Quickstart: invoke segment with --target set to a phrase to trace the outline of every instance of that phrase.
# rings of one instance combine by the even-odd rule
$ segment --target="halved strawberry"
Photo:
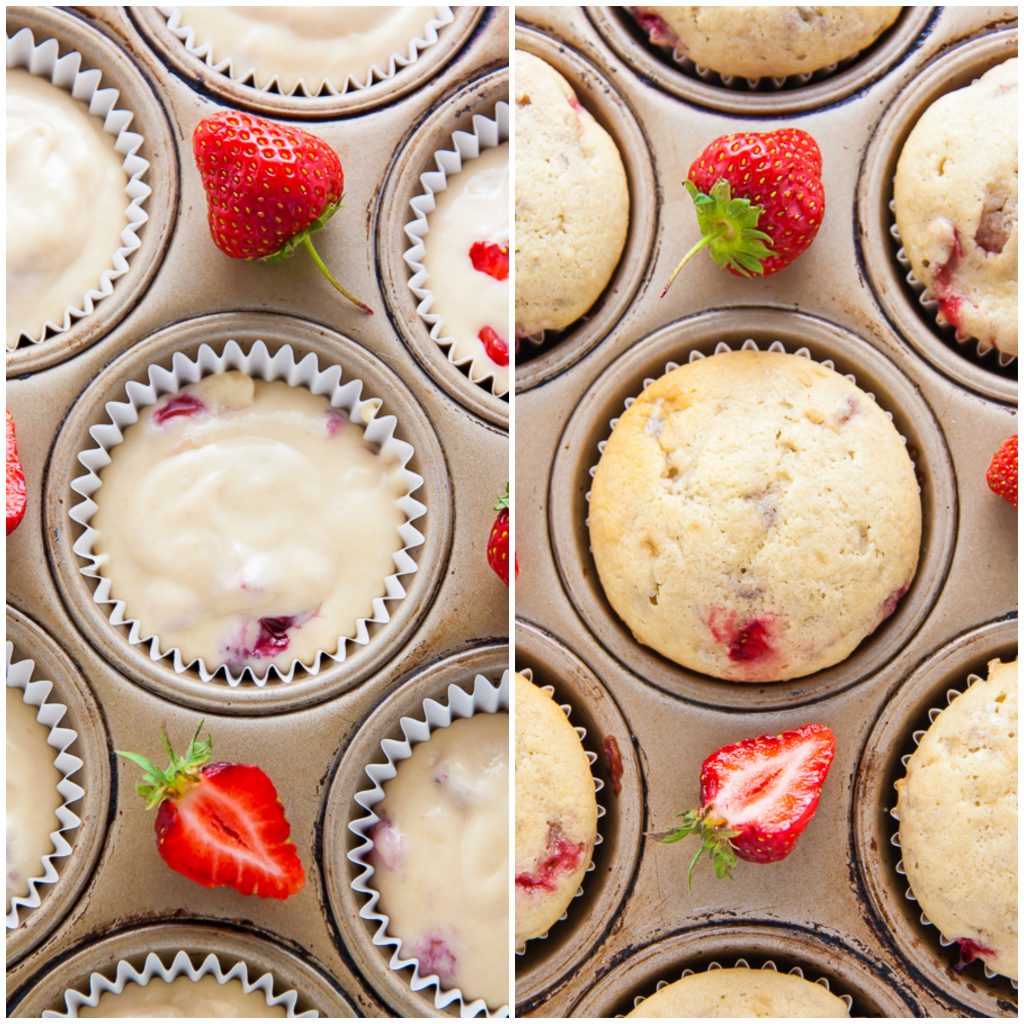
[[[690,863],[689,880],[702,853],[710,855],[718,878],[730,876],[737,858],[762,864],[786,858],[815,812],[835,751],[835,737],[827,725],[811,724],[787,732],[748,739],[721,748],[703,762],[700,781],[701,808],[684,812],[682,826],[655,837],[670,844],[694,834],[702,841]]]
[[[162,772],[143,756],[119,750],[118,754],[140,766],[145,774],[137,792],[145,798],[147,809],[159,807],[155,825],[158,853],[171,868],[205,887],[228,886],[244,894],[283,899],[299,891],[305,882],[304,868],[290,839],[290,827],[272,780],[257,766],[221,762],[210,764],[212,741],[199,739],[202,722],[183,758],[176,756],[165,734],[162,739],[171,764]]]
[[[14,420],[8,408],[6,414],[5,502],[6,518],[6,532],[9,536],[23,520],[26,507],[26,484],[24,472],[18,453]]]

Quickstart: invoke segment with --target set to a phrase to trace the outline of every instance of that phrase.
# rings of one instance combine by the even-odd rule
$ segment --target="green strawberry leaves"
[[[164,747],[170,759],[169,767],[162,771],[142,755],[124,751],[116,751],[117,755],[129,760],[143,770],[143,778],[136,790],[146,801],[146,809],[150,810],[158,806],[166,797],[178,797],[193,783],[198,780],[202,769],[209,761],[212,754],[212,741],[209,736],[202,741],[199,735],[205,722],[201,720],[185,754],[180,757],[175,754],[166,733],[161,734]]]
[[[657,841],[668,844],[677,842],[692,835],[697,835],[701,841],[691,860],[687,874],[688,888],[692,889],[692,879],[695,868],[702,855],[706,853],[711,860],[715,871],[716,877],[720,879],[730,877],[738,859],[730,839],[739,832],[711,822],[706,818],[704,811],[690,810],[678,815],[684,822],[675,829],[652,835]]]

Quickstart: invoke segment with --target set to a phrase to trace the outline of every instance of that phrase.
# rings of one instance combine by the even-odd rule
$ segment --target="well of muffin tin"
[[[1017,29],[1005,29],[985,34],[940,53],[887,107],[870,139],[861,168],[856,198],[858,260],[879,303],[899,332],[915,350],[955,383],[1005,403],[1017,402],[1017,361],[1002,366],[995,349],[980,357],[972,340],[959,344],[951,327],[941,327],[935,320],[935,304],[922,305],[919,294],[908,282],[909,263],[904,267],[896,257],[900,244],[892,235],[896,219],[891,207],[896,167],[906,139],[926,109],[941,96],[967,86],[991,68],[1017,55]]]
[[[78,735],[67,751],[81,760],[82,766],[72,775],[72,781],[83,789],[83,795],[70,807],[82,822],[76,830],[62,833],[71,846],[71,854],[53,862],[58,874],[57,882],[40,887],[42,899],[39,908],[19,910],[19,925],[6,933],[6,953],[8,966],[36,947],[60,924],[87,884],[104,843],[111,813],[112,757],[103,714],[91,690],[77,668],[55,641],[27,616],[8,605],[6,611],[6,638],[14,646],[13,659],[34,661],[33,680],[45,680],[54,684],[46,703],[63,705],[67,709],[58,726],[73,731]]]
[[[1009,980],[1000,976],[988,978],[979,960],[960,972],[953,969],[958,959],[957,945],[942,947],[938,929],[921,921],[921,905],[907,898],[908,879],[896,870],[902,854],[891,842],[899,827],[890,812],[896,803],[895,782],[906,774],[901,758],[915,752],[914,732],[930,727],[929,710],[948,706],[948,690],[965,691],[969,674],[987,677],[987,663],[996,657],[1006,662],[1017,657],[1017,619],[1013,617],[972,628],[933,653],[900,682],[886,702],[865,743],[855,777],[852,829],[859,878],[874,913],[872,923],[882,940],[892,943],[914,976],[932,987],[944,997],[955,999],[970,1016],[999,1017],[1017,1014],[1017,992]]]
[[[629,229],[619,264],[605,290],[586,315],[562,331],[545,332],[542,343],[523,339],[516,357],[515,384],[518,393],[548,381],[579,361],[611,332],[625,313],[656,260],[655,243],[660,193],[652,151],[643,130],[627,101],[599,70],[567,44],[534,29],[516,25],[515,46],[542,59],[567,79],[582,103],[614,140],[625,168],[630,196]]]
[[[451,490],[442,447],[422,407],[403,382],[374,355],[350,339],[316,323],[278,314],[239,312],[203,316],[165,328],[137,343],[105,367],[77,398],[62,425],[47,466],[44,540],[52,571],[69,611],[91,644],[129,679],[174,702],[219,713],[268,714],[313,704],[351,689],[385,664],[404,646],[429,609],[450,549],[453,516]],[[152,659],[147,644],[130,643],[128,626],[114,626],[109,619],[111,606],[98,604],[93,596],[94,582],[80,572],[85,563],[72,549],[82,529],[68,518],[68,511],[82,500],[70,483],[85,472],[77,455],[96,446],[89,432],[94,425],[107,422],[106,403],[124,400],[126,383],[146,380],[151,365],[169,367],[176,353],[192,358],[203,343],[220,352],[232,338],[246,351],[261,338],[272,353],[287,343],[294,351],[297,360],[314,353],[321,369],[340,365],[343,379],[363,381],[363,399],[383,398],[380,416],[393,415],[397,420],[396,435],[416,450],[408,466],[425,481],[413,496],[428,509],[414,524],[426,539],[410,552],[418,570],[400,578],[407,596],[388,602],[389,622],[370,625],[367,645],[347,644],[345,660],[338,664],[325,657],[321,669],[313,675],[300,667],[291,682],[283,683],[272,673],[265,685],[257,686],[247,677],[239,686],[229,686],[222,669],[208,682],[193,667],[178,673],[170,658]]]
[[[640,949],[627,951],[628,955],[605,968],[598,980],[574,1005],[570,1013],[575,1017],[604,1018],[624,1016],[634,1009],[636,999],[652,996],[662,982],[676,982],[686,970],[697,973],[710,969],[714,962],[723,967],[734,967],[740,959],[755,970],[772,963],[776,969],[787,974],[797,967],[808,981],[826,980],[832,994],[852,999],[851,1017],[920,1017],[924,1015],[910,994],[900,983],[893,969],[886,963],[854,949],[837,936],[820,927],[811,928],[767,922],[723,920],[677,931]]]
[[[382,281],[382,292],[395,329],[419,363],[440,387],[476,415],[506,430],[509,422],[508,400],[492,394],[489,381],[474,384],[465,372],[449,360],[445,351],[430,335],[430,329],[417,312],[418,300],[409,287],[410,271],[402,255],[411,245],[404,229],[416,216],[409,202],[422,193],[421,174],[435,170],[434,153],[452,148],[452,136],[455,131],[472,131],[473,117],[479,115],[494,119],[496,104],[508,101],[509,69],[502,68],[486,74],[464,86],[437,107],[425,121],[413,127],[396,151],[396,156],[387,172],[372,233],[376,241],[376,258]]]
[[[416,59],[393,75],[364,87],[351,89],[341,95],[324,91],[314,97],[301,94],[289,95],[278,90],[258,88],[248,79],[238,81],[216,70],[186,48],[182,40],[168,27],[166,15],[156,6],[129,7],[130,16],[145,39],[167,65],[194,89],[213,94],[217,101],[274,118],[324,120],[363,114],[394,102],[445,72],[448,64],[455,60],[488,13],[484,7],[465,6],[453,8],[454,19],[439,30],[437,42],[423,49]]]
[[[594,636],[631,674],[670,694],[713,709],[763,711],[794,707],[836,695],[883,668],[914,635],[943,588],[957,529],[957,491],[949,452],[934,415],[916,387],[874,346],[837,325],[813,316],[767,307],[740,307],[711,311],[676,321],[637,341],[602,372],[575,409],[557,447],[547,498],[548,518],[557,569],[567,595]],[[694,351],[710,357],[720,342],[738,350],[750,338],[763,350],[777,340],[792,354],[805,347],[815,361],[832,360],[838,373],[853,375],[861,389],[874,395],[882,409],[891,413],[897,429],[905,437],[921,489],[923,519],[921,553],[914,581],[894,613],[842,663],[802,678],[766,684],[726,682],[685,669],[637,642],[605,597],[590,548],[587,520],[591,472],[599,460],[598,444],[611,434],[610,421],[622,414],[627,399],[641,394],[645,381],[663,376],[669,363],[684,365]]]
[[[119,962],[125,960],[141,972],[148,954],[155,952],[168,967],[178,951],[185,951],[196,969],[209,954],[214,954],[225,968],[240,961],[246,963],[250,982],[267,973],[272,976],[275,995],[292,989],[297,995],[297,1015],[312,1013],[320,1017],[353,1018],[361,1014],[307,950],[287,945],[268,936],[225,923],[183,923],[175,921],[161,921],[132,927],[63,952],[41,967],[38,973],[17,991],[9,994],[8,1013],[14,1017],[39,1017],[45,1012],[67,1013],[64,998],[67,989],[76,989],[87,995],[91,973],[96,972],[113,979]]]
[[[160,265],[176,220],[179,192],[177,161],[168,158],[175,148],[167,116],[148,83],[127,54],[90,25],[65,9],[39,6],[7,8],[7,32],[9,37],[24,27],[32,31],[37,45],[50,37],[57,39],[61,56],[74,51],[82,55],[82,69],[95,69],[102,74],[101,86],[118,89],[116,108],[133,112],[129,130],[139,133],[144,139],[137,153],[150,164],[144,179],[152,191],[143,206],[149,219],[137,229],[141,246],[128,257],[128,271],[114,282],[112,294],[97,302],[94,312],[72,322],[67,330],[49,333],[40,343],[25,342],[7,353],[7,377],[35,372],[60,363],[96,342],[121,321],[143,296]]]
[[[591,772],[604,783],[597,800],[606,812],[597,822],[602,842],[594,848],[594,868],[583,877],[581,894],[568,905],[565,918],[556,923],[545,938],[529,940],[522,955],[516,956],[516,1000],[518,1013],[527,1014],[560,980],[585,961],[612,926],[633,886],[645,824],[644,782],[630,727],[607,687],[600,681],[587,664],[552,635],[527,621],[516,620],[516,671],[531,670],[535,685],[554,687],[554,700],[571,708],[570,723],[586,729],[585,749],[598,755]],[[616,749],[621,757],[621,775],[616,771],[608,755]]]
[[[434,1005],[435,986],[412,990],[412,968],[396,970],[389,965],[394,946],[376,946],[373,940],[378,924],[359,917],[368,897],[352,888],[362,869],[347,857],[362,842],[349,828],[350,823],[368,814],[355,800],[356,793],[374,787],[365,768],[387,760],[380,744],[387,739],[402,739],[401,718],[423,719],[423,702],[432,699],[446,704],[448,689],[452,684],[471,694],[476,676],[481,675],[497,686],[508,667],[508,648],[504,642],[475,647],[446,656],[399,682],[389,695],[368,711],[364,725],[335,757],[327,781],[321,814],[317,826],[316,854],[322,880],[321,904],[339,950],[352,960],[365,981],[397,1016],[405,1017],[459,1016],[463,1004],[457,999],[441,1011]],[[439,885],[445,881],[439,873]]]
[[[674,61],[670,53],[652,45],[634,18],[625,8],[600,5],[585,9],[602,38],[623,62],[646,81],[679,98],[702,107],[746,117],[756,116],[767,117],[808,111],[836,103],[865,88],[888,72],[909,54],[920,37],[929,31],[938,9],[930,6],[907,6],[893,24],[873,44],[856,56],[835,66],[807,75],[757,79],[733,78],[726,79],[712,71],[696,68],[690,61],[683,65]]]

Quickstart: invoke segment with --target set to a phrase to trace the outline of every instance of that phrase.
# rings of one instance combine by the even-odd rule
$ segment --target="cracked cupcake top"
[[[689,669],[722,679],[747,682],[784,680],[806,675],[842,661],[895,610],[915,574],[921,538],[921,503],[913,465],[898,431],[873,398],[835,371],[804,357],[775,352],[735,351],[701,359],[664,375],[648,387],[618,421],[597,467],[590,500],[590,536],[601,583],[613,607],[639,641]]]

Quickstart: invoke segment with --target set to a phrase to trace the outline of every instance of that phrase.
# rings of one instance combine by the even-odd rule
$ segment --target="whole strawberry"
[[[717,263],[739,276],[770,275],[788,266],[812,243],[821,224],[825,209],[821,155],[814,138],[800,129],[786,128],[768,132],[745,132],[721,136],[709,144],[691,166],[685,186],[695,203],[702,237],[677,265],[662,293],[662,298],[689,258],[705,246]]]
[[[299,891],[305,882],[304,868],[289,837],[290,828],[275,786],[259,767],[227,763],[209,763],[212,752],[211,739],[200,740],[198,729],[184,757],[177,757],[165,735],[163,740],[171,765],[163,772],[139,754],[117,751],[145,772],[137,791],[145,798],[147,809],[159,807],[155,824],[158,853],[172,869],[205,887],[228,886],[244,894],[283,899]]]
[[[507,586],[509,582],[509,547],[510,531],[509,527],[510,507],[509,485],[507,483],[503,493],[494,507],[497,514],[491,529],[487,546],[487,559],[490,566]],[[516,577],[518,574],[518,563],[516,558],[515,566]]]
[[[223,110],[200,121],[193,134],[194,156],[208,201],[208,223],[215,245],[234,259],[278,261],[291,256],[300,245],[307,250],[322,273],[337,290],[366,313],[374,312],[336,281],[316,251],[310,236],[325,225],[342,204],[344,177],[340,158],[326,142],[307,131],[242,112]]]
[[[992,459],[986,477],[989,488],[1016,508],[1018,507],[1018,435],[1015,434],[1004,442]]]
[[[765,735],[722,747],[703,762],[700,779],[700,808],[682,813],[683,825],[656,838],[670,844],[695,834],[701,842],[689,865],[689,880],[702,853],[708,852],[718,878],[730,876],[737,859],[761,863],[773,862],[787,857],[815,812],[835,751],[835,737],[825,725],[811,724],[776,735]]]
[[[5,502],[6,510],[6,532],[9,536],[21,522],[24,516],[27,502],[25,477],[18,453],[14,420],[8,408],[6,414]]]

